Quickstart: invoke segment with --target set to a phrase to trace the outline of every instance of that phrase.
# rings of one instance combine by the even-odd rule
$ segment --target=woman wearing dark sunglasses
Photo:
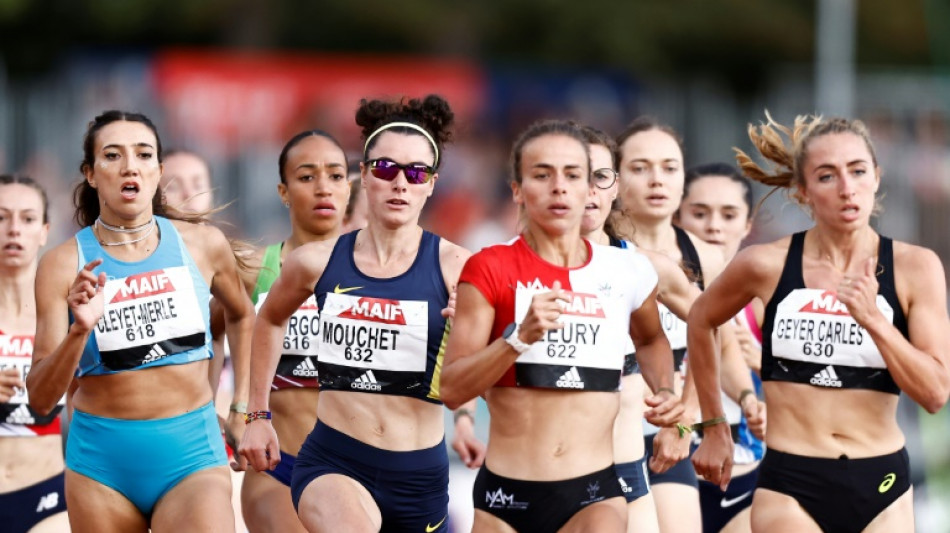
[[[278,440],[269,421],[268,395],[287,318],[314,293],[322,313],[318,336],[320,396],[317,424],[300,449],[292,476],[291,493],[301,521],[309,531],[447,531],[448,491],[448,460],[445,448],[442,406],[439,395],[440,346],[447,329],[443,312],[469,251],[423,230],[418,224],[421,209],[434,190],[444,142],[448,141],[454,116],[444,99],[434,95],[406,102],[362,101],[355,117],[365,140],[360,176],[369,204],[367,228],[343,235],[338,240],[305,244],[290,254],[259,313],[254,335],[249,423],[241,450],[256,470],[273,469],[279,462]]]

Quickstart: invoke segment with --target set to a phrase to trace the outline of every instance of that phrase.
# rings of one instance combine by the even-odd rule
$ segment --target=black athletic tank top
[[[676,234],[677,244],[682,256],[682,265],[691,281],[695,282],[701,290],[705,289],[700,258],[697,251],[688,234],[685,230],[677,226],[673,226]]]
[[[871,336],[851,317],[845,305],[838,301],[834,291],[806,288],[802,272],[802,262],[805,232],[793,234],[781,277],[775,292],[766,306],[763,326],[762,365],[761,380],[789,381],[827,388],[866,389],[895,394],[900,392]],[[906,338],[908,334],[906,318],[898,300],[894,276],[893,241],[880,235],[877,277],[879,285],[877,305]]]

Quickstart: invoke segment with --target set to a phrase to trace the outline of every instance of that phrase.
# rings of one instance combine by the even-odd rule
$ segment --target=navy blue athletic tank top
[[[781,278],[774,294],[766,306],[763,326],[762,363],[761,380],[789,381],[827,388],[866,389],[895,394],[900,392],[871,336],[852,318],[845,305],[838,301],[834,291],[806,288],[802,272],[802,262],[805,231],[792,236]],[[894,275],[893,244],[891,239],[881,236],[879,242],[877,279],[879,284],[877,306],[904,336],[908,336],[906,319],[897,296]]]
[[[439,252],[440,238],[424,230],[415,260],[407,272],[392,278],[374,278],[361,273],[352,258],[358,230],[342,236],[337,240],[327,265],[314,290],[321,313],[320,330],[318,336],[318,373],[321,390],[338,390],[406,396],[439,404],[439,382],[445,339],[449,330],[440,312],[447,306],[449,296],[441,271]]]

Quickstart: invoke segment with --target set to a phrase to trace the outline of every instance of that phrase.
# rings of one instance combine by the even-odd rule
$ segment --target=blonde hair
[[[765,170],[741,149],[734,147],[737,163],[744,175],[750,179],[771,187],[789,190],[789,194],[799,203],[803,203],[799,191],[805,185],[802,167],[807,156],[810,142],[819,137],[831,134],[849,133],[862,137],[869,151],[874,167],[878,166],[874,148],[867,128],[862,121],[836,117],[826,120],[820,115],[800,115],[796,117],[791,128],[776,122],[766,110],[767,122],[756,126],[749,123],[748,130],[749,137],[761,156],[772,163],[772,169]]]

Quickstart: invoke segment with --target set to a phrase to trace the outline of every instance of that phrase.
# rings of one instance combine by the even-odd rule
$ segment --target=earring
[[[284,204],[285,208],[289,208],[290,206],[289,202],[284,202]]]

